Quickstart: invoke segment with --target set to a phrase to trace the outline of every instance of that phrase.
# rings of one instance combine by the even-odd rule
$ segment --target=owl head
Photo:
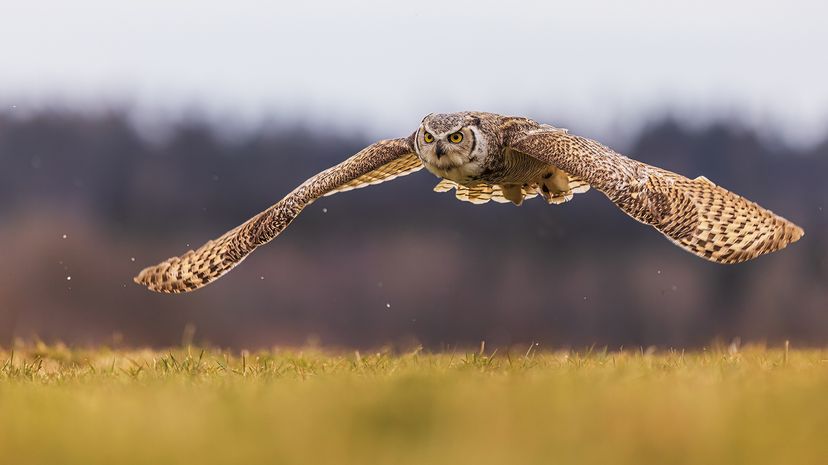
[[[468,113],[451,113],[449,114],[430,114],[424,118],[415,136],[415,144],[419,157],[427,164],[443,170],[455,168],[474,162],[485,149],[486,144],[480,126],[480,118]]]

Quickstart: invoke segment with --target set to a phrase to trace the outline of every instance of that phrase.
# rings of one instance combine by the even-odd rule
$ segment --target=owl
[[[278,236],[303,209],[320,197],[384,182],[425,169],[441,179],[434,189],[439,192],[454,190],[458,199],[476,204],[492,201],[520,205],[524,200],[540,197],[551,204],[561,204],[592,188],[602,193],[623,212],[640,222],[655,228],[676,245],[704,259],[723,264],[739,263],[783,248],[801,238],[805,232],[797,225],[750,201],[719,186],[702,176],[693,179],[628,158],[593,140],[571,134],[566,130],[525,118],[480,112],[427,115],[414,133],[407,137],[376,142],[341,163],[310,178],[275,204],[234,229],[194,250],[142,270],[133,280],[153,291],[171,293],[189,292],[201,288],[227,273],[256,249]]]

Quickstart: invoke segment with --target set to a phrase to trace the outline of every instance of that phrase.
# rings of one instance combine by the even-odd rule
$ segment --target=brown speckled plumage
[[[269,242],[288,226],[303,209],[321,196],[391,162],[412,153],[413,149],[411,138],[381,141],[373,144],[341,163],[310,178],[274,205],[219,238],[208,242],[196,250],[191,250],[179,257],[173,257],[157,265],[142,270],[135,278],[135,282],[146,286],[152,291],[172,293],[188,292],[204,286],[228,272],[259,246]]]
[[[718,263],[738,263],[785,247],[803,236],[803,230],[787,220],[701,177],[692,179],[627,158],[592,140],[570,134],[565,130],[526,119],[479,112],[428,115],[411,137],[377,142],[345,161],[312,177],[274,205],[231,231],[199,248],[141,271],[134,281],[154,291],[175,293],[195,290],[222,276],[259,246],[273,239],[308,205],[320,197],[387,181],[426,168],[443,179],[434,189],[439,192],[455,189],[458,199],[480,204],[490,201],[519,203],[539,195],[553,204],[562,203],[592,187],[603,193],[623,211],[638,221],[653,226],[677,245],[699,256]]]
[[[413,173],[422,169],[423,165],[418,156],[414,153],[409,153],[386,164],[339,187],[324,194],[324,196],[329,196],[337,193],[365,187],[378,184],[395,179],[395,178]]]
[[[534,128],[530,125],[506,133],[506,142],[514,149],[555,165],[585,180],[608,197],[623,211],[640,222],[653,226],[677,245],[699,256],[718,263],[739,263],[783,248],[805,235],[801,228],[768,210],[701,177],[692,180],[680,175],[627,158],[594,141],[540,125]]]

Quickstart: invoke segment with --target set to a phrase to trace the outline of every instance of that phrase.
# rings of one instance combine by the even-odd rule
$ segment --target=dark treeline
[[[828,343],[828,205],[828,141],[799,151],[767,142],[751,131],[719,124],[692,131],[669,119],[647,127],[624,152],[641,160],[693,177],[700,174],[797,222],[806,229],[806,237],[788,250],[739,266],[711,265],[675,248],[656,232],[627,218],[596,191],[558,207],[535,199],[518,208],[508,205],[473,206],[430,191],[437,180],[426,171],[378,186],[323,199],[312,205],[280,239],[260,250],[226,278],[194,295],[156,296],[130,283],[138,269],[215,237],[274,202],[306,178],[354,153],[370,141],[302,128],[269,127],[236,139],[221,138],[209,124],[182,122],[161,142],[141,138],[124,114],[86,115],[44,112],[27,118],[0,117],[0,345],[20,336],[80,343],[108,342],[116,333],[128,344],[175,344],[188,324],[195,328],[197,341],[237,347],[307,343],[368,347],[383,344],[440,346],[473,344],[482,339],[494,345],[538,341],[548,345],[703,345],[716,338],[774,342],[788,338],[802,344]]]

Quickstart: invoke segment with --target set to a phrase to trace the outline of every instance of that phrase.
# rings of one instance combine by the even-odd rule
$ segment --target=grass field
[[[233,354],[211,349],[175,349],[170,351],[72,350],[59,346],[34,345],[0,352],[0,463],[27,464],[33,463],[124,464],[136,463],[411,464],[826,464],[828,458],[828,350],[717,349],[694,352],[567,352],[519,351],[391,354],[328,354],[313,350]]]

